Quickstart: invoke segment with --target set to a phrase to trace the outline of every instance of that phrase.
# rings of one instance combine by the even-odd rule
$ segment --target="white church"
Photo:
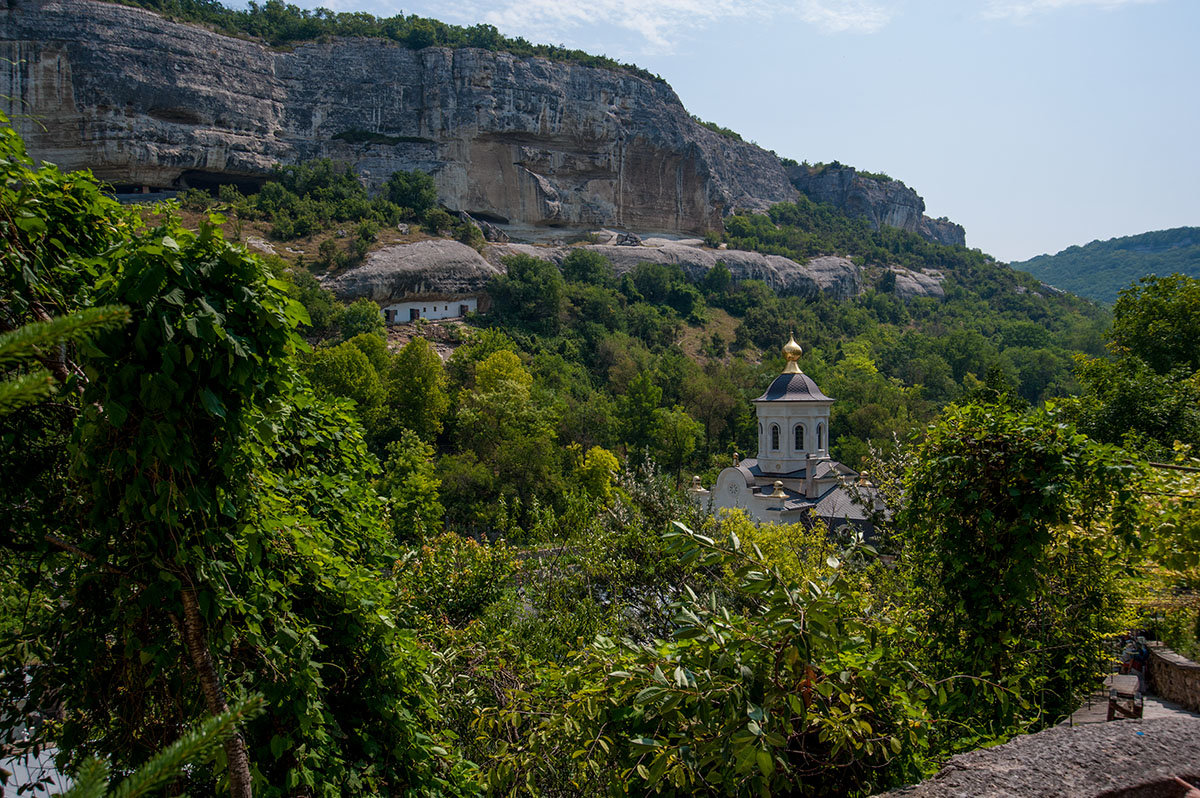
[[[872,530],[871,511],[883,508],[878,496],[859,473],[829,457],[829,415],[834,399],[828,396],[797,365],[803,350],[792,337],[782,350],[787,362],[784,370],[754,402],[758,420],[758,458],[740,460],[721,471],[712,490],[703,489],[697,476],[689,492],[694,502],[714,512],[724,509],[741,509],[758,522],[795,523],[821,519],[832,532],[848,525],[868,535]]]

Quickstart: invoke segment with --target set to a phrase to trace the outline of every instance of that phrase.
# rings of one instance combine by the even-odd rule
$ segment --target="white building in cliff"
[[[694,501],[714,511],[726,508],[742,509],[758,522],[797,523],[815,518],[824,521],[831,531],[849,525],[868,534],[871,530],[870,510],[855,500],[856,495],[881,508],[877,496],[855,471],[829,457],[829,415],[834,399],[825,395],[813,380],[800,370],[798,362],[803,350],[792,338],[782,349],[787,361],[785,369],[754,402],[758,419],[758,457],[741,461],[721,471],[711,491],[703,488],[695,477],[690,493]]]
[[[383,306],[381,310],[386,325],[390,326],[425,319],[435,320],[453,318],[460,318],[479,310],[479,297],[475,295],[436,295],[429,298],[407,298],[403,301]]]

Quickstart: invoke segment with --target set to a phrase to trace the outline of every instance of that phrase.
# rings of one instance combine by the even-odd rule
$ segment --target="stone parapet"
[[[952,757],[937,775],[914,786],[886,793],[886,798],[1160,798],[1176,798],[1184,794],[1174,777],[1178,776],[1193,783],[1200,781],[1200,719],[1179,715],[1151,720],[1098,723],[1073,727],[1060,726],[1035,734],[1018,737],[1006,744]]]
[[[1192,711],[1200,711],[1200,665],[1176,653],[1163,645],[1155,643],[1150,645],[1150,656],[1147,676],[1150,691],[1156,695]]]

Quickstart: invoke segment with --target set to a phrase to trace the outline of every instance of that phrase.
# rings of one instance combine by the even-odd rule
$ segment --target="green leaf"
[[[206,388],[201,390],[200,395],[201,402],[205,408],[211,415],[224,419],[226,416],[226,412],[224,406],[218,397],[210,390]]]
[[[775,763],[769,751],[759,749],[756,753],[756,761],[759,769],[763,776],[769,778],[773,773],[775,769]]]

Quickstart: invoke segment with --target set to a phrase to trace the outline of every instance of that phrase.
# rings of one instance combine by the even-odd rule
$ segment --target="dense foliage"
[[[1010,264],[1012,268],[1028,272],[1043,281],[1063,290],[1107,304],[1115,302],[1120,291],[1145,275],[1156,275],[1163,277],[1176,273],[1192,277],[1200,277],[1200,227],[1183,227],[1094,242],[1081,246],[1072,246],[1053,255],[1041,255],[1025,261]]]
[[[1122,607],[1132,580],[1155,580],[1158,600],[1142,615],[1182,641],[1200,566],[1194,419],[1196,280],[1146,280],[1119,301],[1106,359],[1102,314],[1089,304],[1045,292],[981,254],[869,228],[805,201],[731,219],[727,244],[792,254],[846,247],[874,287],[851,301],[784,295],[718,267],[694,281],[678,267],[644,263],[619,276],[602,256],[579,247],[560,264],[520,255],[490,287],[492,310],[468,325],[415,325],[390,347],[375,303],[338,304],[302,266],[256,257],[222,237],[220,216],[187,230],[169,205],[146,217],[103,197],[89,176],[32,167],[11,129],[0,129],[0,386],[33,377],[38,387],[0,418],[0,512],[0,711],[51,714],[16,751],[51,745],[95,795],[118,778],[157,778],[173,794],[647,795],[739,794],[865,795],[923,777],[950,754],[1057,723],[1105,670],[1104,640],[1132,617]],[[802,365],[835,397],[835,454],[870,469],[888,502],[871,543],[819,523],[754,525],[743,513],[706,514],[677,489],[691,469],[711,475],[756,439],[749,402],[781,368],[771,353],[793,328],[809,348]],[[280,205],[375,208],[335,169],[309,165],[278,177]],[[943,272],[946,299],[901,299],[891,264]],[[178,768],[197,727],[226,733],[221,754]],[[420,176],[401,175],[386,201],[414,209],[430,197]],[[1140,426],[1114,372],[1148,398],[1170,406]],[[260,694],[263,712],[232,733],[228,708]]]
[[[561,46],[533,44],[520,37],[512,38],[501,35],[494,26],[482,23],[467,27],[448,24],[435,19],[403,14],[383,19],[364,12],[337,12],[326,8],[306,9],[278,0],[269,0],[261,4],[252,0],[245,9],[233,9],[216,0],[114,0],[124,4],[147,8],[179,20],[202,23],[226,34],[256,37],[278,47],[330,36],[379,38],[397,42],[416,51],[431,46],[455,48],[468,47],[504,52],[523,57],[533,56],[585,66],[628,72],[644,79],[661,82],[661,78],[635,66]]]
[[[212,224],[188,231],[169,213],[154,227],[102,195],[85,175],[63,175],[49,165],[34,172],[10,128],[0,138],[0,225],[5,239],[4,326],[22,325],[44,312],[62,316],[98,304],[128,306],[130,323],[59,352],[57,401],[4,416],[5,466],[17,468],[2,490],[8,528],[2,554],[5,590],[27,591],[24,611],[6,615],[0,661],[5,705],[56,706],[70,684],[71,698],[52,733],[72,763],[97,753],[125,771],[165,746],[198,718],[225,713],[230,695],[253,690],[265,696],[264,714],[227,740],[220,770],[192,769],[184,778],[195,792],[247,795],[254,782],[267,794],[342,794],[347,791],[459,791],[454,762],[430,737],[436,712],[422,671],[423,649],[396,625],[393,595],[382,578],[399,556],[383,502],[367,481],[377,468],[346,408],[318,400],[296,372],[294,357],[305,346],[293,331],[305,312],[260,262],[224,240]]]
[[[942,678],[969,673],[987,682],[961,689],[956,701],[944,710],[967,727],[967,742],[971,747],[1016,725],[1061,717],[1076,709],[1107,662],[1103,639],[1120,631],[1111,625],[1121,602],[1111,559],[1131,537],[1134,508],[1134,471],[1115,449],[1098,445],[1043,410],[1024,411],[1003,402],[949,408],[916,451],[916,464],[907,473],[900,519],[905,565],[912,568],[912,582],[925,633],[938,643],[927,650],[929,672]]]
[[[1067,405],[1072,418],[1090,436],[1101,441],[1120,444],[1149,457],[1170,460],[1179,444],[1200,447],[1200,326],[1200,280],[1179,275],[1160,278],[1143,278],[1139,283],[1122,291],[1115,307],[1110,358],[1078,357],[1077,374],[1083,391]]]

